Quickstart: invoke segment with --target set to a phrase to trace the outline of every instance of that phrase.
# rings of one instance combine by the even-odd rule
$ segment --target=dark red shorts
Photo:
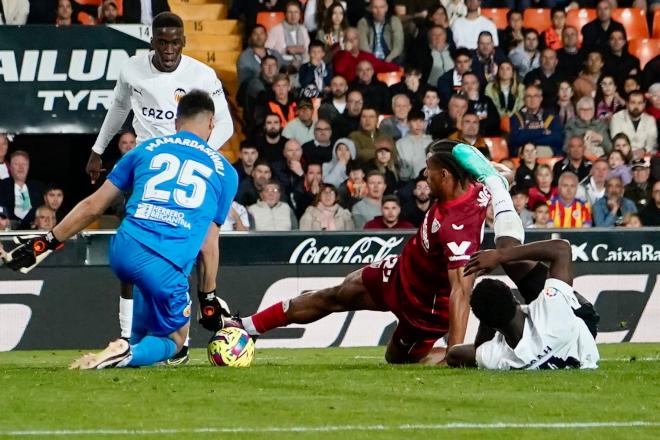
[[[430,331],[415,325],[404,315],[400,302],[402,288],[399,281],[398,256],[391,256],[363,268],[362,273],[362,280],[363,284],[373,300],[380,308],[391,311],[398,319],[398,323],[392,338],[393,343],[406,350],[412,359],[419,359],[429,353],[436,341],[444,335],[444,331]]]

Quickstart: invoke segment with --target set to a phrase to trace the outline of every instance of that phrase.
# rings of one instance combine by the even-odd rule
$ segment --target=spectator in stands
[[[553,102],[547,103],[546,108],[549,112],[556,114],[562,126],[565,126],[569,121],[577,116],[577,113],[573,99],[574,92],[571,83],[566,80],[559,83],[557,98],[554,107]]]
[[[259,198],[259,193],[272,178],[272,170],[270,165],[265,161],[259,158],[255,163],[250,177],[242,181],[239,186],[235,200],[240,204],[244,206],[249,206],[257,202]]]
[[[634,201],[624,197],[624,186],[622,180],[618,175],[607,178],[605,196],[599,199],[593,206],[593,215],[595,227],[610,227],[617,226],[621,224],[625,215],[638,212]]]
[[[6,158],[8,150],[9,144],[9,138],[7,133],[0,132],[0,180],[6,179],[10,177],[9,170],[6,162]]]
[[[5,206],[0,206],[0,232],[4,232],[12,230],[11,229],[11,221],[9,217],[10,216],[9,211]],[[2,249],[2,245],[0,241],[0,250]]]
[[[398,71],[400,67],[399,65],[380,60],[370,53],[360,50],[359,41],[360,35],[357,29],[353,28],[349,28],[345,30],[344,49],[337,51],[333,57],[333,71],[337,74],[341,75],[351,83],[355,78],[358,64],[362,61],[368,61],[372,66],[374,71],[378,73]]]
[[[480,121],[480,133],[486,136],[498,136],[500,133],[500,123],[499,114],[492,100],[487,96],[480,93],[481,88],[478,76],[472,72],[468,72],[463,75],[462,84],[462,92],[468,99],[468,111],[476,114]]]
[[[294,212],[288,204],[282,202],[280,199],[281,188],[277,181],[269,181],[264,185],[259,194],[259,201],[248,207],[248,211],[254,220],[254,229],[257,231],[288,231],[297,229],[298,225]]]
[[[171,11],[167,1],[168,0],[123,0],[123,16],[125,23],[140,23],[144,25],[151,25],[155,17],[162,12]]]
[[[641,84],[637,77],[635,76],[629,76],[625,78],[623,90],[624,94],[624,96],[628,97],[633,91],[640,91],[641,89]]]
[[[471,145],[475,147],[488,158],[490,158],[490,152],[484,138],[480,136],[479,132],[480,130],[480,121],[479,117],[475,112],[468,110],[463,116],[460,121],[459,130],[450,135],[448,139],[453,140]]]
[[[394,96],[398,94],[403,94],[408,97],[413,108],[421,108],[423,97],[425,92],[428,87],[422,80],[422,73],[417,67],[409,65],[405,69],[405,74],[400,82],[392,84],[389,88],[390,96]]]
[[[507,27],[498,33],[500,43],[499,47],[501,47],[505,53],[509,53],[515,48],[523,44],[525,28],[523,28],[523,15],[521,11],[513,9],[510,9],[507,13]]]
[[[472,71],[476,73],[482,85],[482,92],[487,83],[493,81],[498,71],[498,66],[507,59],[500,49],[495,46],[492,34],[488,31],[482,31],[478,37],[477,48],[474,53],[472,63]]]
[[[291,205],[297,218],[300,218],[306,210],[314,201],[320,192],[323,184],[322,167],[321,163],[309,163],[304,166],[305,173],[301,184],[294,186],[290,196]]]
[[[499,41],[497,37],[497,30],[493,22],[489,19],[480,15],[481,0],[466,0],[467,13],[465,17],[460,17],[455,19],[451,26],[454,37],[454,41],[457,47],[464,47],[472,50],[477,48],[477,44],[478,36],[484,31],[488,31],[493,37],[495,46],[499,46]]]
[[[298,75],[300,86],[304,95],[309,98],[323,96],[330,92],[330,83],[332,76],[331,66],[326,64],[324,60],[326,54],[324,44],[318,40],[314,40],[309,45],[309,61],[301,66]]]
[[[399,161],[399,176],[402,181],[408,181],[417,177],[422,170],[426,167],[426,148],[432,141],[432,137],[426,133],[426,125],[424,113],[420,110],[412,110],[408,116],[408,122],[410,126],[410,131],[407,135],[396,141],[396,145]]]
[[[107,24],[116,24],[124,22],[123,17],[119,15],[116,0],[104,0],[101,6],[100,23]]]
[[[280,184],[282,199],[294,207],[295,205],[291,197],[294,190],[303,184],[305,171],[301,145],[296,139],[289,139],[285,144],[282,160],[273,164],[272,169],[273,178]]]
[[[122,156],[129,152],[131,150],[136,147],[136,136],[133,132],[129,130],[130,131],[125,131],[120,134],[118,141],[118,150]]]
[[[641,210],[651,201],[652,197],[650,175],[650,165],[646,160],[642,159],[634,160],[631,166],[632,170],[633,179],[624,189],[624,196],[634,201],[638,209]]]
[[[403,94],[397,94],[392,99],[393,116],[383,119],[379,126],[379,130],[385,135],[390,137],[396,141],[407,135],[410,130],[408,116],[412,108],[411,102],[407,95]]]
[[[645,113],[651,115],[656,120],[656,124],[660,124],[660,82],[656,82],[649,87],[647,95],[646,95],[648,102]]]
[[[381,214],[381,204],[383,195],[386,189],[385,178],[378,170],[372,170],[367,175],[366,180],[367,192],[366,197],[362,198],[359,202],[355,203],[352,208],[352,213],[356,229],[362,229],[366,223]]]
[[[386,188],[384,194],[392,194],[399,188],[399,178],[397,166],[398,161],[393,140],[387,136],[380,136],[374,140],[375,156],[373,160],[365,164],[364,168],[367,176],[371,170],[376,170],[385,177]]]
[[[240,85],[245,84],[253,78],[257,78],[260,74],[265,77],[271,79],[267,84],[272,84],[272,79],[281,65],[285,65],[281,54],[276,50],[266,47],[266,43],[268,36],[266,28],[262,25],[258,24],[252,29],[247,43],[248,47],[242,51],[237,61],[238,80]],[[267,69],[264,75],[263,63],[267,56],[273,57],[277,68],[273,71],[272,66]],[[262,90],[266,90],[265,86]]]
[[[73,15],[73,11],[72,4],[70,0],[58,0],[56,11],[55,25],[60,26],[69,26],[73,24],[79,24],[76,17]]]
[[[528,189],[535,185],[534,174],[536,170],[537,166],[536,146],[532,143],[525,143],[520,149],[519,157],[520,159],[520,164],[515,173],[515,186],[522,188]]]
[[[595,107],[593,98],[586,96],[580,99],[577,103],[577,117],[569,120],[565,126],[565,134],[566,144],[569,139],[576,136],[583,138],[586,148],[585,156],[592,158],[599,157],[611,151],[612,145],[609,136],[607,125],[602,121],[595,119]]]
[[[402,202],[402,206],[401,217],[402,218],[411,223],[416,227],[421,226],[426,212],[429,208],[431,203],[431,194],[429,185],[425,177],[420,176],[415,179],[415,185],[412,192],[413,198]]]
[[[352,160],[347,163],[346,170],[348,176],[347,180],[342,183],[338,188],[340,205],[350,210],[358,202],[367,196],[368,189],[366,184],[364,171],[356,160]]]
[[[463,95],[458,95],[454,94],[449,100],[447,112],[443,112],[431,118],[428,128],[428,131],[434,140],[437,139],[447,138],[451,134],[458,130],[458,126],[460,126],[460,121],[463,116],[468,110],[468,99]]]
[[[566,144],[566,156],[560,161],[556,162],[553,168],[553,185],[558,185],[559,177],[566,172],[572,172],[578,177],[578,181],[581,181],[588,176],[592,165],[590,161],[585,158],[585,145],[582,137],[574,135],[567,139]]]
[[[592,215],[590,205],[586,202],[580,199],[576,198],[578,183],[578,177],[572,172],[566,170],[559,178],[559,183],[557,191],[557,195],[552,198],[549,203],[550,209],[550,217],[554,227],[559,228],[579,228],[592,226]]]
[[[248,130],[251,131],[256,124],[255,119],[260,116],[257,111],[257,105],[260,104],[260,100],[265,100],[267,94],[272,93],[274,82],[278,74],[279,68],[277,59],[271,55],[266,55],[261,59],[261,63],[259,75],[245,81],[239,88],[237,97],[238,103],[244,108],[244,117]]]
[[[656,55],[656,56],[646,63],[642,73],[642,82],[644,87],[647,88],[658,81],[658,78],[660,78],[660,54]]]
[[[302,145],[304,160],[308,163],[316,163],[320,164],[331,161],[333,156],[332,151],[333,151],[331,139],[332,137],[332,130],[330,122],[327,119],[319,118],[316,123],[314,129],[314,139]]]
[[[610,74],[619,81],[617,83],[618,88],[623,86],[623,79],[629,76],[637,76],[641,73],[640,60],[636,57],[630,54],[628,50],[625,32],[622,30],[614,30],[610,32],[608,40],[608,47],[604,54],[604,71]]]
[[[295,105],[296,117],[288,122],[282,131],[282,135],[288,139],[295,139],[301,144],[314,140],[314,132],[315,124],[313,118],[313,105],[310,99],[306,98],[300,98]]]
[[[596,119],[603,121],[609,127],[612,115],[626,106],[626,101],[619,95],[615,77],[609,74],[603,74],[599,81],[599,86],[596,92],[595,103],[596,101]]]
[[[401,214],[401,204],[399,198],[395,195],[391,194],[383,196],[381,206],[381,215],[374,218],[364,224],[364,229],[410,229],[415,228],[413,224],[405,220],[400,218]]]
[[[467,7],[464,1],[460,0],[446,0],[442,2],[444,6],[447,19],[450,25],[453,24],[456,19],[464,17],[467,15]]]
[[[324,14],[322,21],[322,25],[318,30],[315,37],[326,44],[327,50],[330,50],[336,44],[341,50],[343,45],[345,33],[349,26],[344,8],[341,3],[333,1]],[[309,9],[313,0],[307,2],[305,13],[306,17]],[[329,0],[324,0],[324,5],[325,3]]]
[[[264,123],[266,114],[271,113],[278,115],[282,128],[285,128],[287,124],[296,117],[296,104],[290,92],[291,90],[290,80],[287,74],[279,74],[274,77],[271,91],[267,91],[260,99],[266,102],[255,109],[255,121],[256,127],[261,127]]]
[[[374,108],[364,107],[361,112],[360,117],[360,125],[359,130],[353,132],[348,136],[355,144],[357,152],[357,156],[356,159],[361,163],[365,163],[371,161],[375,156],[374,140],[383,135],[377,127],[378,121],[378,113]]]
[[[333,0],[309,0],[302,2],[304,6],[304,18],[303,23],[311,35],[321,27],[324,19],[331,8],[333,4]],[[343,7],[342,12],[343,14]]]
[[[247,209],[242,205],[233,200],[229,212],[225,220],[220,229],[222,231],[248,231],[251,227]]]
[[[587,52],[583,70],[579,74],[577,79],[573,83],[573,87],[575,94],[575,99],[579,99],[584,96],[594,96],[598,88],[598,79],[602,76],[604,64],[601,52],[594,50]]]
[[[559,83],[567,79],[563,72],[557,69],[558,63],[557,55],[554,49],[550,48],[544,48],[541,53],[540,66],[527,74],[524,79],[524,85],[535,84],[541,88],[543,95],[544,102],[549,103],[558,95]]]
[[[572,81],[578,76],[580,70],[584,63],[584,53],[578,46],[578,30],[573,26],[565,26],[562,33],[562,37],[563,47],[557,50],[558,65],[558,69],[565,74],[568,79]]]
[[[370,13],[358,21],[357,27],[360,34],[359,44],[362,51],[371,53],[377,58],[388,62],[401,63],[402,57],[404,46],[404,34],[402,24],[398,17],[388,13],[389,8],[386,0],[370,0]]]
[[[532,208],[539,202],[548,203],[557,193],[557,187],[552,185],[553,177],[551,168],[546,164],[539,164],[536,168],[534,175],[535,177],[535,186],[531,187],[528,192],[529,198],[528,208]]]
[[[0,25],[25,25],[30,11],[30,4],[28,0],[0,0]]]
[[[633,160],[633,156],[631,144],[629,139],[627,135],[623,133],[619,133],[612,138],[613,149],[621,152],[624,158],[625,164],[630,164]]]
[[[527,228],[534,223],[532,212],[526,208],[529,200],[528,191],[526,188],[520,188],[514,185],[510,191],[511,198],[516,212],[519,216],[522,222],[523,227]]]
[[[524,85],[518,81],[518,77],[514,67],[510,61],[506,60],[500,64],[495,77],[493,81],[489,82],[485,90],[485,95],[489,97],[493,102],[501,118],[502,117],[510,117],[523,106],[524,96]]]
[[[450,69],[440,76],[437,83],[437,87],[441,104],[447,103],[452,95],[452,94],[461,91],[463,75],[471,70],[472,62],[472,54],[467,48],[458,48],[453,54],[454,68]]]
[[[624,216],[622,221],[620,225],[618,225],[622,227],[633,228],[639,228],[643,226],[641,220],[640,215],[636,213],[631,213]]]
[[[442,111],[439,106],[440,102],[438,91],[435,87],[430,87],[425,90],[423,99],[422,101],[423,105],[421,110],[424,114],[426,123],[428,123],[432,117],[438,114]]]
[[[57,222],[56,218],[55,211],[48,207],[44,205],[37,207],[35,212],[35,216],[33,224],[31,228],[36,230],[43,231],[49,231],[55,226]]]
[[[510,135],[509,149],[511,157],[515,155],[519,147],[529,142],[534,143],[537,147],[537,155],[540,157],[546,157],[561,154],[563,139],[561,125],[558,120],[554,115],[546,113],[542,107],[543,98],[541,89],[533,84],[525,88],[524,107],[511,118],[510,125],[511,130]]]
[[[607,156],[608,163],[610,168],[609,177],[615,176],[620,177],[624,185],[629,184],[632,180],[632,173],[630,169],[626,163],[625,164],[625,159],[621,151],[617,150],[612,150]]]
[[[551,26],[541,33],[540,38],[540,44],[541,48],[549,48],[557,51],[563,47],[562,37],[566,22],[566,13],[563,7],[559,6],[554,6],[551,10]]]
[[[335,75],[330,82],[330,93],[322,101],[318,111],[318,116],[329,121],[333,124],[338,117],[343,114],[347,106],[347,100],[348,84],[345,78],[340,75]]]
[[[609,165],[606,159],[600,158],[593,162],[590,172],[589,178],[581,182],[580,186],[581,186],[584,192],[586,201],[592,206],[601,198],[604,196],[606,180],[609,173]],[[581,192],[579,188],[578,193]]]
[[[55,214],[56,218],[58,222],[64,217],[64,213],[61,209],[64,198],[64,194],[63,190],[61,186],[53,183],[47,186],[44,192],[43,197],[44,206],[51,209]]]
[[[612,32],[617,30],[622,32],[625,37],[625,30],[622,24],[612,19],[612,4],[610,0],[599,0],[597,3],[597,17],[592,21],[583,26],[581,31],[583,38],[582,46],[587,50],[598,50],[603,52],[607,49],[608,37]]]
[[[239,158],[233,165],[237,172],[239,184],[251,175],[259,155],[257,148],[254,144],[248,141],[245,141],[240,144],[239,154]]]
[[[391,114],[392,111],[389,90],[386,84],[376,78],[374,69],[372,65],[369,61],[362,61],[358,63],[356,70],[357,75],[355,79],[350,83],[350,87],[361,92],[364,100],[364,105],[368,107],[374,107],[380,114]]]
[[[547,203],[538,201],[533,208],[533,213],[534,223],[528,226],[528,228],[548,228],[553,224],[550,220],[550,209]]]
[[[451,50],[455,48],[453,33],[450,26],[451,25],[447,11],[445,7],[442,3],[431,0],[428,14],[425,21],[419,24],[419,30],[417,39],[414,44],[422,46],[428,44],[428,32],[432,26],[439,26],[445,29],[447,37],[446,38]]]
[[[287,139],[282,136],[281,118],[275,113],[270,113],[265,116],[265,120],[263,126],[263,133],[257,137],[254,142],[257,148],[259,157],[269,164],[272,164],[282,159],[282,152]]]
[[[660,226],[660,179],[653,184],[652,190],[652,199],[640,213],[640,217],[643,225],[646,226]]]
[[[308,47],[310,43],[309,35],[305,27],[301,24],[302,12],[300,3],[296,0],[289,0],[286,4],[285,20],[271,28],[265,46],[275,50],[282,54],[285,63],[292,66],[297,69],[304,63],[308,61]]]
[[[356,90],[353,90],[348,93],[346,100],[346,106],[344,111],[338,117],[334,119],[332,127],[334,137],[346,137],[351,133],[358,130],[360,126],[360,117],[364,104],[362,93]]]
[[[434,25],[428,31],[428,44],[418,43],[411,48],[412,55],[407,62],[418,67],[421,70],[423,79],[431,86],[435,87],[438,83],[438,79],[445,73],[454,67],[454,62],[451,55],[450,48],[450,44],[447,37],[447,32],[445,28],[438,25]]]
[[[313,204],[308,207],[300,220],[300,231],[348,231],[356,229],[350,212],[338,204],[338,193],[336,188],[333,184],[324,183],[315,199]]]
[[[348,177],[347,164],[356,157],[356,153],[355,144],[349,138],[340,138],[335,143],[332,152],[334,153],[331,161],[323,163],[322,168],[323,182],[339,187]]]
[[[524,39],[523,44],[516,47],[510,52],[508,56],[513,65],[515,66],[520,76],[524,78],[529,72],[539,67],[541,55],[539,49],[539,35],[537,31],[533,29],[526,29],[524,33]]]
[[[645,153],[653,153],[657,151],[658,141],[658,131],[655,119],[651,116],[643,112],[646,105],[644,93],[640,91],[635,91],[629,94],[625,109],[618,112],[613,115],[610,125],[610,134],[614,136],[619,133],[624,133],[629,137],[635,158],[641,157]]]
[[[20,150],[16,150],[10,156],[9,163],[10,177],[0,181],[0,205],[6,207],[9,211],[11,220],[23,223],[20,227],[27,229],[34,219],[34,209],[42,204],[44,190],[44,186],[41,182],[28,178],[30,166],[30,158],[27,152]]]

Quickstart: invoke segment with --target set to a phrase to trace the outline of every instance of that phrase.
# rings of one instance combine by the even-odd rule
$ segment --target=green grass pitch
[[[598,371],[491,372],[410,365],[390,366],[383,361],[383,348],[279,349],[257,350],[255,362],[249,369],[214,368],[207,364],[203,350],[193,350],[190,364],[177,368],[160,367],[95,371],[67,371],[66,365],[81,353],[72,351],[0,353],[0,438],[211,438],[253,439],[470,438],[603,438],[660,439],[660,344],[613,344],[600,346],[602,361]]]

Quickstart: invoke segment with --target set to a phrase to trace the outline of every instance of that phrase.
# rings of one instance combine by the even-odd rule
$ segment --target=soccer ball
[[[210,340],[208,346],[208,358],[211,365],[218,366],[243,367],[248,367],[251,363],[254,357],[254,342],[247,332],[241,328],[231,327],[218,330]]]

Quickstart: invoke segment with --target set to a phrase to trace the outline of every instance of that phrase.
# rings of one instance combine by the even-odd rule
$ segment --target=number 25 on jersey
[[[211,168],[193,160],[185,160],[182,165],[180,159],[170,153],[161,153],[152,158],[149,169],[154,170],[160,170],[160,172],[149,179],[145,185],[142,200],[146,201],[150,200],[164,202],[169,202],[171,198],[178,205],[185,208],[194,209],[202,205],[207,190],[205,181],[201,176],[208,178],[213,172]],[[176,185],[189,189],[177,188],[171,191],[162,188],[166,183],[176,179]]]

